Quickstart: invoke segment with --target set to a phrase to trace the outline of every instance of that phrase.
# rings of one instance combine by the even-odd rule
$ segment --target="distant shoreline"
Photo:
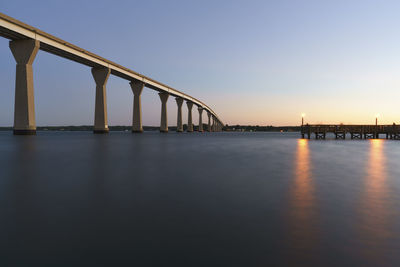
[[[300,132],[300,126],[262,126],[240,125],[227,125],[223,127],[223,131],[236,132]],[[41,126],[37,127],[37,131],[93,131],[93,126],[84,125],[80,126]],[[109,126],[110,131],[131,131],[132,126]],[[158,131],[160,127],[156,126],[143,126],[144,131]],[[14,127],[0,127],[0,131],[12,131]],[[176,131],[176,125],[168,127],[170,131]],[[185,131],[187,129],[187,125],[183,125]],[[198,130],[198,126],[194,126],[194,130]],[[203,125],[206,130],[207,125]]]

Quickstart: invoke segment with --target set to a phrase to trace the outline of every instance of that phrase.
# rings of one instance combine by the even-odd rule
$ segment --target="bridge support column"
[[[9,46],[16,61],[15,101],[14,112],[14,135],[35,135],[36,133],[35,109],[34,104],[33,70],[32,65],[40,46],[40,42],[32,39],[27,39],[21,40],[10,41]]]
[[[131,81],[130,84],[132,91],[134,95],[133,108],[132,133],[139,133],[143,132],[142,122],[141,103],[141,94],[144,87],[144,83],[139,81]]]
[[[183,98],[177,97],[175,98],[177,105],[178,108],[177,113],[177,132],[183,132],[182,115],[182,110]]]
[[[106,91],[106,85],[108,78],[110,74],[110,68],[92,68],[92,74],[96,84],[96,89],[95,110],[94,133],[98,134],[99,133],[108,133],[109,131],[107,119],[107,114]]]
[[[187,132],[193,132],[192,114],[192,109],[193,103],[191,102],[186,102],[188,109],[188,119]]]
[[[168,131],[167,112],[167,102],[169,95],[168,93],[162,92],[158,94],[160,95],[159,96],[162,104],[161,109],[161,115],[160,128],[160,132],[165,133],[169,132]]]
[[[213,115],[212,120],[212,131],[215,132],[216,131],[215,126],[215,119]]]
[[[207,131],[210,132],[212,131],[211,126],[211,113],[209,112],[207,112],[208,120]]]
[[[198,107],[199,117],[199,123],[198,130],[199,132],[203,132],[203,128],[202,117],[203,108],[202,107]]]

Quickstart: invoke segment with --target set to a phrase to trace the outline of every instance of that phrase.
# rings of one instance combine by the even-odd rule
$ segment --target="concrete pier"
[[[142,122],[141,103],[141,94],[144,87],[144,83],[139,81],[131,81],[130,84],[132,91],[134,95],[133,108],[132,133],[139,133],[143,132]]]
[[[36,134],[36,125],[35,116],[34,97],[33,74],[32,65],[40,46],[40,42],[32,39],[27,39],[23,40],[10,41],[9,46],[16,61],[15,101],[14,112],[14,135],[32,135]]]
[[[177,130],[175,131],[179,132],[183,132],[182,115],[182,110],[183,98],[178,97],[176,98],[175,98],[177,105]]]
[[[92,74],[94,78],[96,85],[95,113],[94,133],[108,133],[109,131],[107,119],[107,114],[106,91],[106,85],[108,78],[110,74],[110,68],[92,68]]]
[[[208,132],[211,132],[212,131],[211,120],[211,113],[209,112],[207,112],[208,118],[208,123],[207,128]]]
[[[192,109],[193,103],[188,101],[185,103],[187,103],[188,111],[188,119],[187,132],[193,132],[192,114]]]
[[[202,117],[203,108],[202,107],[198,107],[199,117],[199,123],[198,130],[199,132],[203,132],[203,128]]]
[[[214,116],[212,118],[212,131],[215,132],[216,132],[216,124]]]
[[[167,133],[168,131],[167,112],[167,102],[169,95],[168,93],[162,92],[163,93],[159,93],[159,96],[162,104],[161,107],[161,115],[160,128],[160,132]]]

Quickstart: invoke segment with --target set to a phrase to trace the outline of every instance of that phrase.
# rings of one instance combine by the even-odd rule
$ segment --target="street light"
[[[302,124],[301,124],[303,127],[304,123],[304,118],[306,114],[304,113],[301,114],[302,118]]]

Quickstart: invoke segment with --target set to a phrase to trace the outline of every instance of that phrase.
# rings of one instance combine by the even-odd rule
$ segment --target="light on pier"
[[[378,123],[378,118],[380,115],[381,114],[376,114],[375,117],[375,124],[377,127]]]
[[[304,123],[304,118],[306,114],[304,113],[301,114],[302,118],[302,124],[301,124],[303,127]]]

